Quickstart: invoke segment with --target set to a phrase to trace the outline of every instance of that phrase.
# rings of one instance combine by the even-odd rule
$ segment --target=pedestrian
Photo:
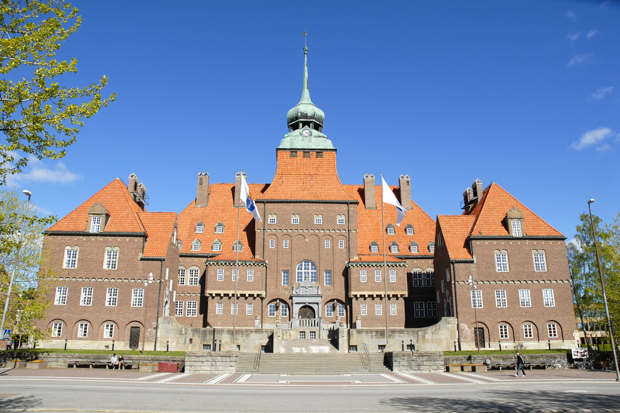
[[[121,355],[119,355],[118,358],[118,363],[119,369],[123,369],[124,365],[124,357]]]
[[[522,371],[523,373],[524,378],[526,375],[524,368],[524,359],[520,354],[519,352],[516,353],[517,357],[516,363],[517,365],[517,371],[515,375],[517,377],[519,377],[519,371]]]
[[[111,356],[110,367],[113,369],[115,369],[118,364],[118,359],[115,353],[114,353],[112,357]]]

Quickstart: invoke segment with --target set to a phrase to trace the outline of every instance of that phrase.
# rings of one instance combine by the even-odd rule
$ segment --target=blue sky
[[[608,222],[620,211],[619,165],[620,141],[620,3],[597,1],[260,1],[151,1],[76,1],[84,24],[63,46],[58,57],[77,57],[79,73],[60,79],[67,86],[83,86],[106,74],[110,81],[105,93],[117,93],[117,101],[88,121],[62,161],[35,161],[9,184],[33,191],[33,201],[44,211],[62,217],[116,177],[125,180],[134,171],[147,188],[151,211],[180,211],[195,198],[197,172],[208,171],[212,182],[233,182],[236,171],[245,170],[251,183],[271,182],[275,172],[275,149],[286,132],[286,113],[301,97],[303,62],[303,30],[307,30],[311,100],[327,114],[324,132],[338,149],[338,171],[343,184],[362,184],[363,174],[383,172],[389,184],[396,185],[399,174],[409,174],[413,181],[413,198],[429,215],[458,214],[463,191],[478,177],[486,186],[495,181],[570,239],[589,198],[595,198],[594,212]]]

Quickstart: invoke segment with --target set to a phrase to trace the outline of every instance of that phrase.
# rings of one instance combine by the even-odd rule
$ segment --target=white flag
[[[243,174],[241,174],[241,180],[240,199],[245,205],[247,211],[254,216],[257,221],[262,222],[262,221],[255,203],[253,199],[245,178]]]
[[[405,215],[406,211],[401,205],[398,201],[394,194],[387,184],[382,176],[382,192],[383,202],[395,206],[397,209],[397,224],[399,227]]]

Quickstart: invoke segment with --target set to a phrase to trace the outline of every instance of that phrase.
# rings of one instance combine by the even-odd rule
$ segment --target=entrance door
[[[474,329],[475,335],[475,344],[477,348],[485,348],[485,337],[484,328],[476,328]]]
[[[298,312],[298,317],[301,319],[315,319],[315,313],[313,308],[309,306],[306,305],[301,307]]]
[[[130,336],[129,345],[130,349],[138,349],[139,345],[140,333],[140,327],[131,327],[130,330]]]

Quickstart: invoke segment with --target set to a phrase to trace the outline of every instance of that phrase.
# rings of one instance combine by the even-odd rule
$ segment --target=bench
[[[73,366],[73,368],[77,368],[79,366],[89,366],[89,368],[98,367],[105,367],[105,369],[110,369],[110,360],[70,360],[68,363],[69,366]],[[118,366],[122,369],[131,369],[133,365],[133,362],[125,360],[122,366]]]

